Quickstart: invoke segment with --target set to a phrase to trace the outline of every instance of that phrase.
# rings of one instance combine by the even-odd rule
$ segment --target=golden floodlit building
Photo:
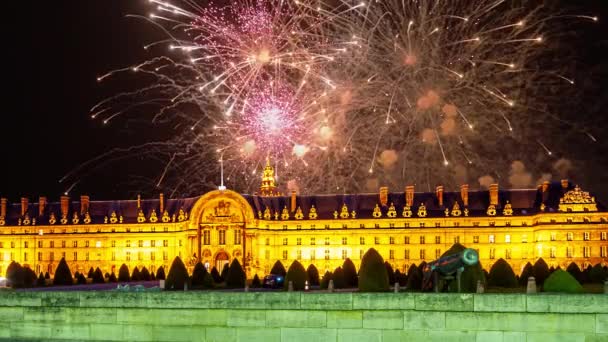
[[[167,268],[177,255],[191,268],[199,259],[210,268],[214,266],[221,270],[224,264],[237,257],[244,266],[249,277],[266,275],[278,259],[287,267],[294,260],[299,260],[305,267],[312,263],[322,272],[335,269],[348,257],[358,266],[365,251],[373,247],[396,269],[404,271],[412,264],[436,259],[456,242],[479,251],[481,264],[487,269],[499,258],[506,259],[519,274],[527,262],[533,263],[541,256],[550,266],[566,268],[572,261],[583,267],[599,263],[606,265],[608,258],[608,211],[591,196],[566,180],[556,183],[545,182],[536,189],[500,190],[497,184],[491,185],[488,191],[470,191],[465,183],[458,192],[447,192],[439,185],[434,193],[415,192],[414,186],[406,186],[403,192],[391,192],[385,186],[375,194],[317,195],[280,194],[276,190],[273,168],[266,165],[259,194],[245,195],[228,190],[215,190],[196,198],[166,199],[162,194],[156,199],[120,201],[91,201],[88,196],[81,196],[77,202],[64,195],[58,203],[50,203],[42,196],[36,204],[23,197],[20,203],[11,204],[3,197],[0,203],[0,274],[5,274],[7,266],[14,260],[36,271],[53,273],[61,258],[65,258],[73,272],[98,267],[105,273],[115,271],[124,263],[131,269],[145,267],[154,272],[161,266]]]

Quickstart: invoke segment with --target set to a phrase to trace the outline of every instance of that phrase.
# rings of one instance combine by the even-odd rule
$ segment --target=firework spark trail
[[[535,141],[545,155],[549,149],[536,135],[542,133],[528,128],[543,119],[529,114],[548,100],[544,86],[571,87],[576,81],[558,65],[545,64],[546,56],[559,53],[559,25],[550,25],[551,19],[597,22],[595,16],[554,13],[541,6],[505,0],[455,1],[418,0],[348,1],[295,1],[245,0],[224,4],[191,0],[173,1],[149,0],[157,9],[146,19],[163,28],[169,40],[147,45],[147,49],[166,46],[165,55],[102,75],[97,81],[104,82],[131,71],[155,78],[147,87],[117,95],[95,106],[90,113],[107,123],[128,114],[131,108],[159,104],[151,119],[168,118],[186,129],[175,140],[190,141],[189,155],[171,153],[159,179],[170,188],[172,170],[179,170],[180,178],[199,177],[201,186],[218,182],[220,154],[229,187],[242,191],[256,191],[261,164],[269,156],[279,164],[282,180],[301,191],[312,192],[374,190],[378,182],[402,187],[405,182],[454,184],[456,170],[466,170],[473,175],[495,172],[512,161],[509,150],[500,150],[504,141],[523,143]],[[174,182],[176,193],[207,191],[191,187],[194,179],[185,190],[184,183]],[[586,129],[584,134],[594,140]]]

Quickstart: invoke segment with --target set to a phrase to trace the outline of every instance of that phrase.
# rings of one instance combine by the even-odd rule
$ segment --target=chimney
[[[0,217],[6,217],[7,205],[7,198],[1,198],[0,201]]]
[[[137,196],[137,208],[140,209],[141,207],[141,196],[139,193]]]
[[[162,193],[160,193],[160,199],[159,203],[160,202],[159,206],[160,214],[162,215],[164,212],[164,194]]]
[[[490,204],[493,205],[497,206],[499,201],[498,196],[498,184],[496,183],[492,184],[491,183],[489,187],[490,197]]]
[[[66,195],[60,197],[60,203],[62,218],[67,218],[69,209],[69,196],[64,196]]]
[[[561,185],[564,190],[568,188],[569,184],[569,183],[568,179],[562,179],[561,181]]]
[[[461,198],[464,206],[467,207],[468,207],[468,202],[469,204],[468,197],[469,185],[467,184],[462,184],[460,188],[461,190]]]
[[[44,211],[47,203],[47,198],[42,196],[40,196],[39,199],[39,216],[43,216],[44,215]]]
[[[440,185],[436,187],[436,195],[438,200],[439,206],[443,206],[443,197],[444,187],[441,185]]]
[[[379,190],[379,196],[380,204],[383,206],[387,206],[388,200],[388,194],[389,188],[387,187],[381,187]]]
[[[291,191],[290,209],[291,212],[295,212],[296,208],[296,191],[294,190]]]
[[[541,187],[542,193],[542,203],[546,203],[548,199],[549,193],[549,188],[550,182],[548,181],[544,181]]]
[[[29,202],[28,198],[24,197],[22,197],[21,200],[21,216],[24,216],[27,211],[28,207],[28,202]]]
[[[414,185],[410,185],[406,186],[406,204],[411,207],[412,205],[413,207],[414,195]]]
[[[89,196],[85,195],[81,195],[80,200],[81,209],[80,210],[81,215],[83,215],[89,211],[89,206],[90,200]]]

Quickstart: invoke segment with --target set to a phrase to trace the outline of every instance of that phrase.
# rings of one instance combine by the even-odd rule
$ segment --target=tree
[[[156,280],[156,277],[154,272],[151,272],[150,275],[150,280]]]
[[[164,268],[162,265],[157,271],[156,275],[156,279],[158,280],[162,280],[166,279]]]
[[[152,280],[151,277],[151,275],[148,269],[144,266],[140,272],[141,278],[144,281],[148,281]]]
[[[246,275],[239,261],[235,258],[230,265],[228,272],[225,279],[227,288],[244,288],[246,280]]]
[[[286,272],[285,268],[282,263],[278,260],[277,260],[273,266],[270,272],[271,274],[278,275],[285,277],[286,276]]]
[[[305,283],[308,279],[308,275],[302,264],[299,261],[295,260],[290,266],[286,274],[284,286],[286,290],[289,286],[289,282],[292,282],[293,290],[298,291],[304,290],[305,287]]]
[[[85,274],[79,273],[77,277],[76,276],[77,282],[77,284],[82,285],[86,285],[87,283],[87,278],[83,275]]]
[[[556,292],[575,293],[579,293],[583,292],[583,288],[573,276],[568,272],[561,270],[556,270],[546,279],[543,286],[543,290],[546,292]]]
[[[524,267],[520,276],[519,281],[519,285],[522,286],[526,286],[528,281],[528,277],[533,276],[533,266],[529,261]]]
[[[139,270],[137,266],[133,269],[133,271],[131,275],[131,281],[140,281],[142,280],[140,271]]]
[[[218,284],[222,282],[222,279],[216,267],[213,267],[210,273],[212,277],[214,283]]]
[[[389,285],[394,285],[395,281],[395,279],[394,272],[392,267],[388,261],[387,260],[384,264],[386,268],[388,277]]]
[[[422,286],[422,273],[421,269],[414,264],[412,264],[409,268],[407,274],[407,276],[406,289],[411,290],[420,290]]]
[[[37,278],[35,272],[28,267],[27,266],[22,268],[23,275],[23,279],[24,287],[28,288],[31,287],[35,286],[35,285]]]
[[[46,272],[45,273],[45,279],[50,279],[50,275],[48,271]]]
[[[129,282],[130,280],[129,270],[127,265],[123,263],[119,269],[118,276],[118,281],[121,282]]]
[[[46,281],[43,273],[41,271],[36,282],[36,286],[38,287],[42,287],[46,286]]]
[[[189,284],[189,276],[186,268],[182,260],[177,256],[174,260],[169,270],[165,284],[165,289],[170,290],[184,290],[185,286]]]
[[[97,267],[94,272],[93,275],[92,280],[93,278],[93,283],[101,283],[99,284],[105,283],[105,279],[102,272],[99,267]]]
[[[73,280],[71,272],[65,260],[65,258],[62,258],[59,263],[55,271],[53,282],[54,285],[73,285]]]
[[[533,275],[535,278],[536,283],[538,286],[542,286],[545,280],[549,275],[549,268],[543,258],[539,258],[533,266]]]
[[[400,286],[405,286],[407,283],[407,276],[403,273],[402,273],[397,269],[395,272],[394,277],[395,275],[395,282],[398,282]]]
[[[389,290],[389,280],[386,267],[385,268],[384,261],[379,253],[374,248],[370,248],[363,256],[359,273],[359,281],[358,285],[359,291],[366,292],[380,292]]]
[[[606,280],[607,276],[604,271],[603,267],[599,263],[595,265],[594,265],[589,272],[589,281],[592,283],[598,283],[602,284]]]
[[[114,272],[113,271],[110,275],[109,280],[109,282],[114,283],[118,282],[118,281]]]
[[[320,288],[323,289],[327,289],[330,281],[331,280],[333,279],[333,275],[332,272],[328,271],[326,271],[326,272],[322,278],[320,284]]]
[[[317,268],[312,264],[311,263],[307,269],[307,271],[309,282],[310,286],[318,286],[320,285],[319,274]]]
[[[225,282],[229,271],[229,264],[227,263],[225,263],[221,272],[220,276],[221,278],[221,282]]]
[[[88,273],[87,278],[91,278],[92,279],[94,274],[94,270],[93,267],[91,267]]]
[[[583,282],[583,277],[582,272],[579,267],[575,262],[571,262],[568,266],[566,270],[571,275],[580,283],[582,284]]]
[[[254,288],[260,288],[261,286],[261,282],[257,274],[255,274],[252,280],[251,287]]]
[[[342,265],[343,275],[345,286],[345,287],[350,288],[354,288],[358,286],[358,278],[356,268],[354,264],[350,258],[346,258]]]
[[[344,277],[344,272],[342,268],[338,267],[334,270],[333,274],[333,278],[334,287],[335,289],[339,289],[346,288],[346,283]]]
[[[488,284],[490,286],[494,286],[512,288],[519,287],[513,271],[511,267],[504,259],[500,258],[492,266],[489,273]]]
[[[203,264],[199,261],[198,261],[195,266],[192,275],[191,280],[193,289],[194,288],[202,288],[203,286],[205,275],[209,273],[207,271]]]
[[[22,268],[20,264],[14,261],[12,261],[7,268],[6,275],[7,281],[7,285],[16,288],[20,288],[24,286],[24,281],[23,272]]]

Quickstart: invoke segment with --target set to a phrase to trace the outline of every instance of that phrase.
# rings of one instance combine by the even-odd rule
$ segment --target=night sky
[[[33,1],[11,2],[3,8],[5,16],[14,16],[17,23],[5,29],[4,51],[8,54],[10,61],[3,64],[4,74],[10,76],[4,84],[5,104],[3,108],[0,139],[1,157],[0,195],[16,203],[22,195],[34,200],[42,194],[56,201],[69,185],[58,183],[61,177],[82,163],[114,148],[122,148],[156,139],[164,133],[143,128],[134,120],[106,126],[89,118],[89,109],[99,101],[118,92],[117,85],[107,86],[96,82],[96,78],[107,71],[131,65],[151,57],[141,46],[164,38],[153,26],[125,16],[129,14],[147,14],[149,7],[147,1],[123,0],[91,0]],[[584,99],[569,99],[568,101],[597,101],[598,105],[588,106],[582,116],[608,117],[608,10],[608,0],[561,1],[566,5],[579,7],[581,13],[598,15],[601,23],[589,26],[578,34],[576,48],[580,50],[579,68],[591,67],[592,72],[604,75]],[[121,199],[132,198],[136,192],[154,193],[153,179],[159,170],[151,170],[136,157],[131,156],[118,162],[90,165],[92,172],[73,188],[71,195],[90,194],[92,199]],[[569,153],[586,160],[585,165],[576,165],[580,181],[585,187],[598,195],[600,201],[608,203],[608,151],[607,134],[598,134],[598,143],[590,147],[573,146]],[[598,120],[606,124],[608,120]]]

